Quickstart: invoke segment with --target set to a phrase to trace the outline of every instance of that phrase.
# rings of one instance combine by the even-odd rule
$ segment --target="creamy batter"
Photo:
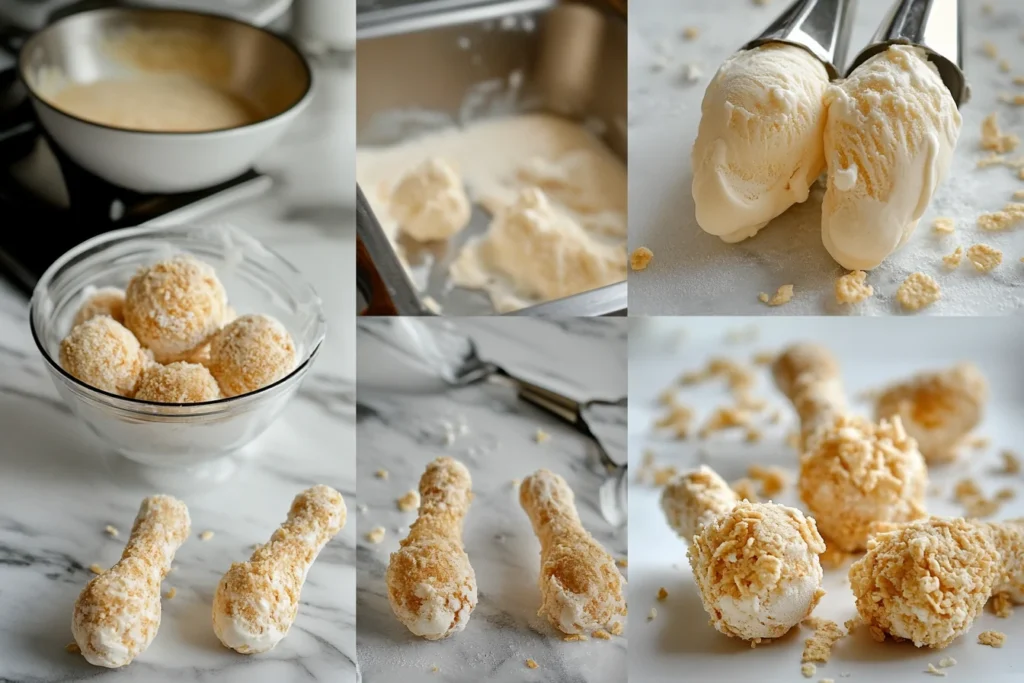
[[[460,177],[472,201],[484,208],[494,218],[486,235],[472,237],[454,262],[450,275],[454,285],[487,291],[496,310],[502,312],[600,287],[626,279],[627,183],[626,165],[581,125],[543,113],[481,120],[464,128],[442,130],[388,148],[362,148],[357,153],[357,177],[381,224],[402,258],[405,253],[397,241],[400,233],[411,231],[398,222],[404,208],[395,204],[394,187],[412,169],[430,159],[440,160]]]
[[[253,106],[237,96],[197,78],[183,75],[155,75],[118,79],[101,80],[86,84],[73,84],[57,92],[50,100],[55,107],[80,118],[113,127],[135,130],[167,132],[197,132],[231,128],[255,122],[261,118]]]

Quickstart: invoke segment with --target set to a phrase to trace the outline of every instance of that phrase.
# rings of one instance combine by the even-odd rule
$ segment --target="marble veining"
[[[310,107],[260,165],[275,181],[274,187],[259,199],[231,207],[209,219],[236,224],[265,242],[298,267],[321,295],[328,320],[327,341],[303,386],[282,417],[256,443],[254,458],[242,464],[230,480],[213,487],[168,480],[158,488],[141,480],[124,459],[109,455],[58,398],[30,335],[25,297],[0,280],[0,681],[27,683],[96,680],[155,683],[217,680],[221,683],[345,682],[358,680],[355,645],[355,583],[356,579],[354,337],[354,198],[341,189],[354,186],[351,156],[354,145],[354,78],[351,55],[333,55],[314,64],[317,90]],[[70,627],[73,602],[91,575],[90,564],[110,567],[119,557],[141,498],[161,490],[182,497],[190,507],[192,535],[178,553],[163,589],[176,588],[174,599],[164,599],[161,629],[151,646],[128,667],[117,672],[95,667],[64,649],[72,640]],[[284,519],[294,494],[318,482],[339,488],[349,505],[349,524],[322,552],[307,578],[297,618],[287,638],[268,654],[245,657],[220,646],[211,626],[211,605],[216,584],[232,562],[247,560],[254,544],[265,541]],[[121,530],[117,540],[103,533],[107,524]],[[215,533],[207,542],[198,538],[207,529]]]
[[[626,556],[626,530],[612,528],[599,514],[596,495],[603,477],[590,468],[595,456],[593,442],[561,421],[520,400],[510,387],[494,380],[457,389],[406,363],[380,343],[362,343],[371,336],[359,331],[358,446],[358,653],[364,681],[386,683],[411,680],[608,682],[626,680],[626,639],[568,642],[536,613],[541,599],[536,585],[540,546],[518,501],[517,480],[544,466],[563,475],[574,489],[583,524],[617,558]],[[428,461],[445,454],[464,461],[473,476],[474,498],[466,520],[464,542],[478,580],[479,602],[465,630],[444,641],[430,642],[414,637],[394,616],[388,603],[384,579],[388,558],[415,519],[415,512],[399,512],[395,500],[415,487]],[[513,372],[526,371],[574,386],[583,398],[622,398],[626,391],[626,319],[551,322],[531,319],[457,319],[452,324],[475,341],[481,355]],[[371,544],[364,535],[377,525],[387,530],[383,543]],[[620,422],[620,441],[626,441],[622,415],[605,419]],[[542,444],[534,441],[538,428],[551,435]],[[527,669],[527,658],[537,661],[538,669]],[[387,470],[387,479],[376,477],[377,470]]]

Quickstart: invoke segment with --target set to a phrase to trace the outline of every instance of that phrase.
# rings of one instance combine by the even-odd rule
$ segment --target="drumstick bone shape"
[[[301,590],[310,568],[325,545],[345,526],[347,511],[342,495],[331,487],[318,485],[301,492],[293,500],[286,521],[275,531],[268,542],[255,550],[247,562],[233,564],[219,582],[214,597],[212,613],[214,631],[223,645],[243,654],[267,652],[286,636],[297,615]]]
[[[780,637],[809,616],[824,594],[820,586],[823,574],[818,556],[826,549],[813,518],[807,518],[798,510],[773,503],[752,503],[740,500],[721,477],[706,465],[696,470],[680,475],[662,493],[662,506],[670,525],[682,536],[691,540],[688,556],[704,607],[714,627],[722,633],[757,643],[764,639]]]
[[[530,519],[541,546],[541,567],[538,581],[542,602],[539,614],[546,616],[552,625],[567,634],[577,634],[596,630],[617,622],[626,614],[626,602],[623,594],[624,580],[611,556],[583,527],[574,503],[574,494],[563,478],[544,468],[525,478],[520,487],[520,503]]]
[[[462,526],[472,498],[470,473],[463,464],[449,457],[440,457],[430,463],[421,478],[419,488],[421,499],[418,518],[410,528],[408,536],[400,542],[399,550],[391,554],[386,576],[389,601],[395,615],[412,633],[429,640],[440,640],[464,629],[477,603],[477,588],[475,574],[462,543]]]
[[[944,648],[968,631],[992,594],[1006,591],[1016,603],[1024,600],[1024,520],[1019,519],[1001,523],[981,523],[964,520],[934,517],[905,524],[884,524],[868,541],[866,554],[851,566],[849,576],[858,611],[867,624],[895,637],[911,640],[918,647]]]
[[[113,567],[92,579],[81,592],[74,606],[72,629],[75,640],[86,660],[94,665],[115,669],[127,665],[147,648],[157,633],[161,619],[161,582],[168,573],[176,551],[189,536],[190,520],[187,508],[183,502],[166,495],[156,495],[143,500],[121,558]]]
[[[800,415],[804,447],[800,459],[798,486],[802,501],[806,504],[823,536],[844,552],[864,550],[873,522],[905,522],[925,517],[924,500],[927,484],[927,469],[915,440],[908,436],[898,416],[875,424],[866,419],[846,414],[841,392],[836,391],[837,374],[829,368],[839,367],[825,348],[800,343],[782,352],[772,368],[778,386],[790,399]]]

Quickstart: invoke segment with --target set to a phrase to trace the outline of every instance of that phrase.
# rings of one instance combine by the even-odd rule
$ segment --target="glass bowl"
[[[82,243],[63,255],[48,268],[35,288],[30,305],[30,323],[33,336],[60,397],[89,428],[115,452],[142,465],[163,468],[195,468],[238,453],[266,430],[294,395],[319,352],[326,326],[320,298],[295,267],[237,227],[222,225],[190,226],[128,228],[107,233]],[[228,294],[229,302],[238,314],[261,313],[276,317],[288,329],[296,345],[296,366],[290,374],[270,385],[249,394],[200,403],[167,404],[127,398],[96,389],[71,376],[58,364],[59,348],[81,303],[97,288],[108,286],[124,288],[138,268],[181,253],[191,254],[215,268]]]

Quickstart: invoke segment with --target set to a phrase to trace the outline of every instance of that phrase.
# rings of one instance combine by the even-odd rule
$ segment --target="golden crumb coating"
[[[626,614],[625,582],[612,557],[583,527],[574,503],[574,495],[564,478],[542,468],[524,479],[520,487],[520,503],[529,518],[541,545],[541,569],[538,581],[542,601],[539,614],[546,616],[550,623],[564,633],[575,634],[593,632],[619,622]]]
[[[980,423],[988,396],[988,383],[977,367],[970,363],[961,363],[946,370],[919,374],[907,381],[889,387],[877,400],[876,415],[880,419],[899,415],[908,434],[916,440],[923,455],[929,463],[948,462],[956,458],[966,436]]]
[[[679,536],[688,541],[713,519],[729,511],[739,502],[740,498],[727,482],[709,467],[702,465],[697,469],[678,476],[663,489],[661,497],[661,506],[669,524]]]
[[[274,318],[264,315],[244,315],[230,322],[213,337],[210,344],[208,367],[220,386],[225,397],[236,396],[252,392],[277,381],[287,375],[296,365],[296,347],[286,328]]]
[[[75,326],[60,344],[59,360],[61,367],[73,376],[96,389],[127,397],[134,396],[147,361],[143,350],[135,336],[129,330],[109,316],[100,315]]]
[[[219,386],[207,368],[199,364],[178,361],[167,365],[152,364],[145,370],[134,398],[141,400],[162,403],[197,403],[215,400],[221,397]]]
[[[120,323],[124,323],[123,309],[125,298],[124,290],[112,287],[103,287],[92,292],[77,311],[72,324],[76,326],[94,317],[102,315],[107,315]]]
[[[472,498],[470,473],[463,464],[449,457],[440,457],[430,463],[421,478],[419,486],[420,501],[418,517],[397,551],[391,554],[386,575],[389,602],[395,615],[413,634],[430,640],[444,639],[464,629],[477,603],[477,590],[475,574],[461,541],[463,522]]]
[[[124,312],[125,324],[147,348],[153,351],[156,361],[163,363],[186,359],[216,332],[224,319],[227,300],[225,291],[213,268],[189,255],[181,255],[140,269],[130,280],[125,293]]]

